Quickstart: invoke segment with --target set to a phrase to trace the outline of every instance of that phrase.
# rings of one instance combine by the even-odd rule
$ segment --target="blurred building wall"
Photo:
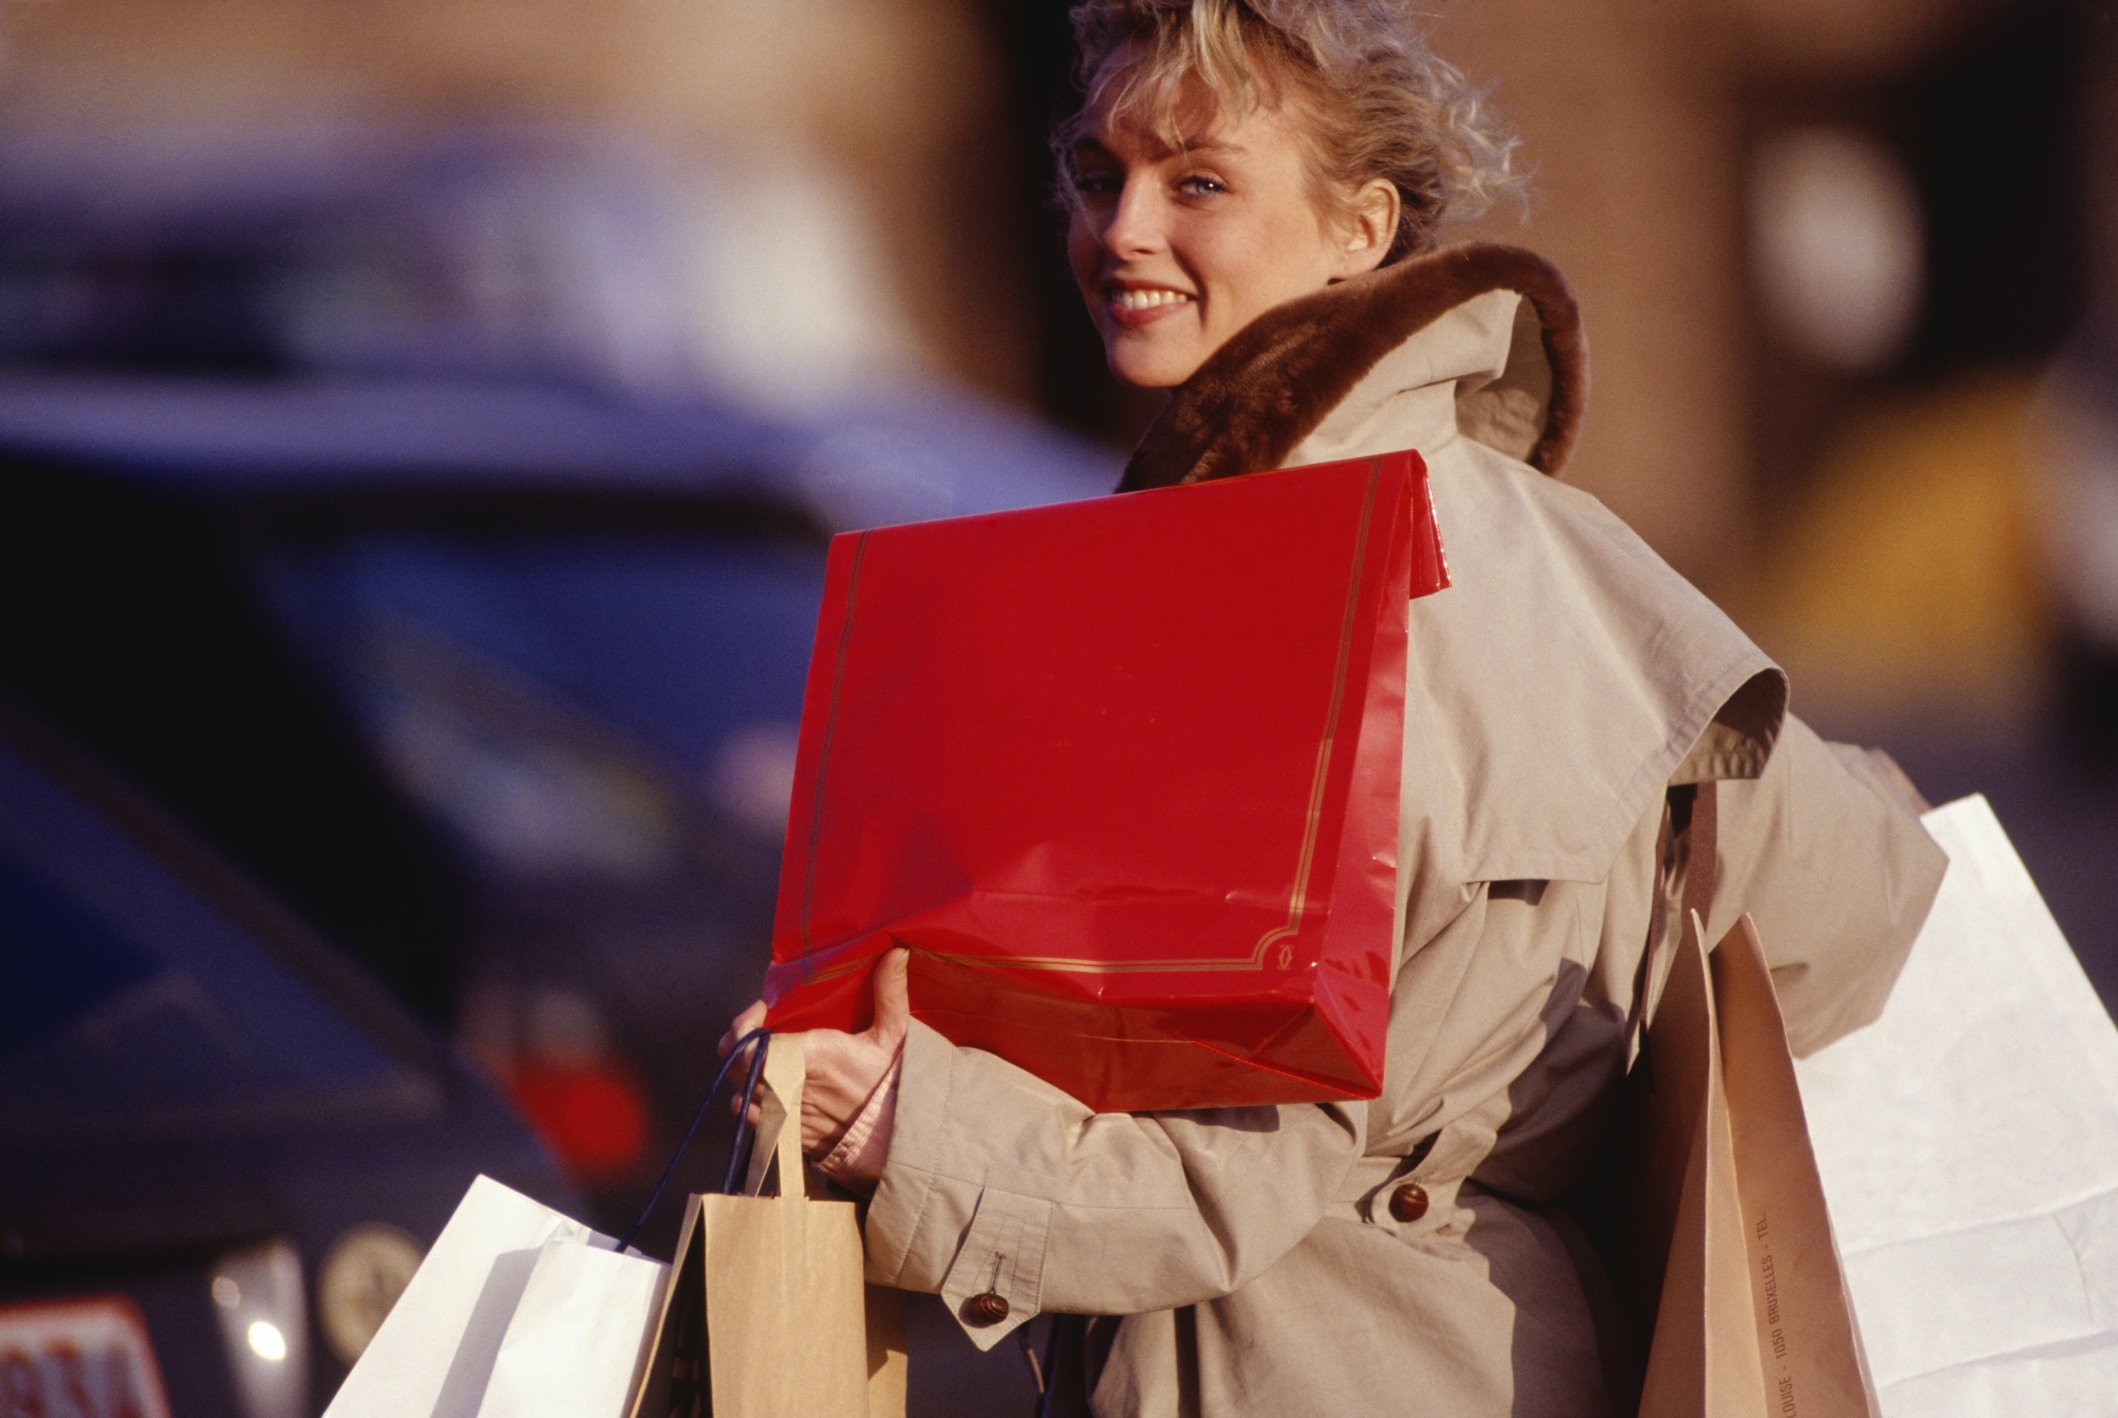
[[[1491,100],[1520,136],[1531,178],[1527,224],[1504,205],[1478,224],[1481,234],[1526,243],[1552,258],[1576,285],[1591,343],[1592,395],[1585,438],[1568,478],[1596,492],[1681,569],[1715,592],[1734,585],[1761,544],[1751,348],[1757,316],[1747,281],[1750,235],[1746,229],[1747,140],[1755,123],[1745,97],[1772,79],[1800,75],[1879,83],[1940,43],[1981,0],[1594,0],[1555,6],[1542,0],[1484,0],[1443,8],[1433,27],[1437,48],[1491,89]]]
[[[1022,216],[1009,199],[998,85],[1005,68],[970,0],[774,0],[769,4],[700,3],[696,0],[93,0],[0,8],[0,137],[105,130],[194,136],[188,153],[202,161],[226,135],[319,124],[584,126],[690,171],[725,214],[690,292],[709,340],[735,326],[770,345],[777,326],[787,350],[760,356],[773,377],[791,381],[805,365],[951,378],[1000,397],[1026,398],[1031,354],[1006,313],[1022,306]],[[822,328],[813,340],[790,328],[806,322]]]

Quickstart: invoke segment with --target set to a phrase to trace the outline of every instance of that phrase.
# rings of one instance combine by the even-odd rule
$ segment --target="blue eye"
[[[1182,177],[1176,184],[1178,191],[1188,196],[1211,196],[1224,193],[1228,190],[1224,184],[1213,178],[1195,174]]]

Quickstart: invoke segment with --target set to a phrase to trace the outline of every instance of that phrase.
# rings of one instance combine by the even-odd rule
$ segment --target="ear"
[[[1344,230],[1344,243],[1333,279],[1342,279],[1376,269],[1388,253],[1397,232],[1401,198],[1394,184],[1378,176],[1363,184],[1350,202]]]

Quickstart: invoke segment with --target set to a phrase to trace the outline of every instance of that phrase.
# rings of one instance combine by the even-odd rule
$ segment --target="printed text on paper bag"
[[[1781,1314],[1778,1278],[1774,1258],[1768,1244],[1769,1230],[1768,1218],[1761,1214],[1755,1222],[1753,1252],[1757,1259],[1765,1331],[1769,1337],[1772,1358],[1784,1364],[1789,1351]],[[1783,1367],[1774,1379],[1778,1400],[1776,1412],[1784,1418],[1795,1418],[1797,1407],[1792,1377]]]

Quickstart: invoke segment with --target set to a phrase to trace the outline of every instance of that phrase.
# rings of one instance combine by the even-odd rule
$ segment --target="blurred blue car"
[[[540,1145],[464,1061],[203,844],[35,721],[14,710],[0,713],[0,1050],[0,1355],[9,1412],[84,1411],[86,1418],[200,1414],[284,1418],[320,1410],[472,1178],[482,1171],[559,1205],[577,1205]]]

